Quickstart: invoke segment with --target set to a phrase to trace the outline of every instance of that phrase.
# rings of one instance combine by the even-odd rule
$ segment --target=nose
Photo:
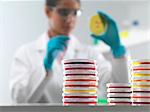
[[[72,14],[69,14],[66,18],[66,22],[69,23],[71,23],[75,21],[76,20],[76,16]]]

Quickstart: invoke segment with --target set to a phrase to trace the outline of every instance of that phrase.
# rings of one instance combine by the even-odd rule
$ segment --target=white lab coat
[[[47,33],[44,33],[39,39],[23,46],[16,52],[12,65],[10,74],[11,78],[10,79],[10,83],[11,95],[14,102],[19,103],[38,103],[36,102],[62,103],[62,99],[63,77],[63,71],[61,63],[56,58],[53,64],[52,71],[51,70],[46,77],[46,72],[44,67],[43,64],[43,60],[46,53],[46,46],[49,39]],[[128,82],[127,62],[126,58],[116,59],[112,57],[111,59],[111,63],[107,60],[104,57],[100,52],[93,47],[91,47],[81,44],[74,36],[70,36],[71,39],[70,39],[69,43],[68,48],[64,56],[64,59],[82,58],[89,59],[95,59],[97,62],[98,67],[99,87],[99,91],[98,96],[102,98],[106,98],[106,83],[110,82]]]

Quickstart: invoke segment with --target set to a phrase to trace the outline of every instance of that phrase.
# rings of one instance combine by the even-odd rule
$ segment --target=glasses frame
[[[60,16],[64,18],[68,17],[70,15],[72,14],[72,16],[80,17],[81,16],[83,11],[82,11],[82,9],[67,9],[67,8],[62,8],[62,7],[51,7],[50,5],[48,8],[51,10],[53,10],[56,11]],[[61,11],[62,11],[62,12]],[[63,12],[64,11],[64,12]],[[66,12],[65,11],[66,11]],[[68,12],[67,12],[68,11]],[[66,14],[65,14],[66,13]]]

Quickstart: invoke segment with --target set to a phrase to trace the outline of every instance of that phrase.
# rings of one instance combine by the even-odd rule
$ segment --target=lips
[[[62,30],[62,34],[67,35],[69,35],[72,29],[69,27],[63,27]]]
[[[64,26],[63,29],[66,30],[71,30],[72,26],[71,28],[71,24],[70,26]]]

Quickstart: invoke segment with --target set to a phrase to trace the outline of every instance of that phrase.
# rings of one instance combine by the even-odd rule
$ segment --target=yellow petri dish
[[[150,74],[132,74],[132,76],[150,76]]]
[[[96,35],[102,35],[106,30],[106,26],[104,21],[98,14],[93,16],[92,16],[90,20],[90,26],[89,24],[91,32]]]
[[[132,65],[136,65],[134,66],[139,65],[142,63],[138,62],[132,62]]]
[[[150,85],[132,85],[132,88],[149,88],[150,86]]]
[[[150,65],[150,59],[138,59],[140,60],[136,59],[138,60],[134,60],[130,63],[134,66],[141,65],[145,64],[143,65],[147,64],[145,65]]]

